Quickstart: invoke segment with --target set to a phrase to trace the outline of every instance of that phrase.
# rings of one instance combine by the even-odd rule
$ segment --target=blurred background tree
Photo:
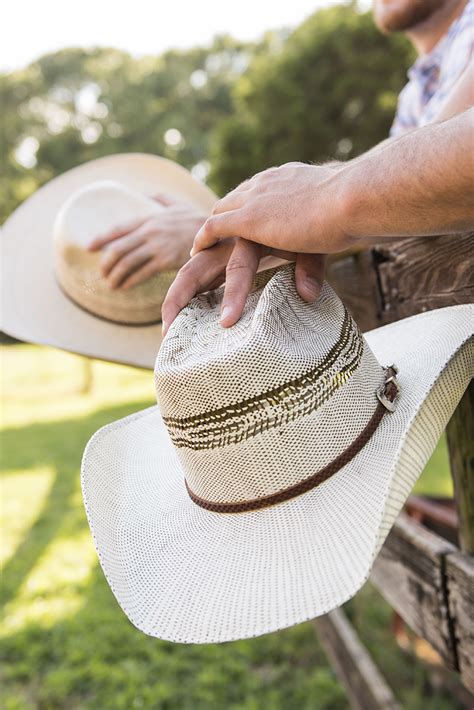
[[[91,50],[67,49],[44,56],[23,70],[0,76],[0,99],[3,109],[1,140],[3,184],[0,220],[4,220],[17,204],[44,182],[74,166],[97,157],[113,153],[132,151],[156,153],[177,161],[189,168],[195,166],[199,176],[206,178],[210,131],[232,111],[231,87],[248,62],[246,46],[228,37],[219,37],[211,47],[169,52],[157,57],[132,58],[128,53],[109,48]]]
[[[260,169],[291,160],[320,161],[329,158],[345,159],[353,157],[386,137],[395,108],[397,93],[404,84],[406,69],[413,57],[406,41],[399,37],[384,37],[377,31],[369,13],[360,13],[354,4],[318,11],[294,31],[268,32],[259,43],[241,43],[227,36],[217,37],[210,47],[168,52],[156,57],[133,58],[128,53],[110,48],[88,50],[72,48],[47,55],[22,70],[0,75],[2,181],[0,221],[4,221],[16,206],[43,183],[74,166],[100,156],[118,152],[137,151],[156,153],[180,162],[221,194]]]
[[[414,56],[411,48],[403,37],[382,35],[375,27],[370,13],[359,13],[355,5],[338,6],[315,13],[281,43],[269,43],[266,51],[255,58],[248,70],[236,83],[233,93],[236,107],[233,115],[218,125],[211,155],[212,169],[210,181],[218,192],[225,192],[250,175],[265,168],[291,161],[321,162],[330,159],[344,160],[355,157],[387,137],[396,107],[397,95],[406,81],[406,71]]]

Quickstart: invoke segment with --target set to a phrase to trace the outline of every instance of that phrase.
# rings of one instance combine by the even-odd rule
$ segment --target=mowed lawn
[[[2,708],[7,710],[60,708],[70,710],[78,708],[109,709],[162,708],[331,709],[348,708],[347,700],[316,639],[310,623],[253,640],[217,645],[193,646],[177,645],[149,638],[134,629],[119,608],[99,568],[82,505],[79,474],[82,452],[90,436],[102,425],[154,403],[153,373],[84,359],[52,349],[27,345],[11,345],[2,347],[2,495],[1,550],[3,569],[1,592],[2,606]],[[345,607],[405,708],[458,708],[450,695],[432,691],[426,670],[396,647],[390,631],[391,611],[369,584]],[[417,491],[445,495],[451,492],[445,443],[441,443],[417,485]]]

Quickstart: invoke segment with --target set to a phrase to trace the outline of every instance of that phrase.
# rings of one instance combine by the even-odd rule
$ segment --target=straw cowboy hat
[[[338,297],[326,283],[316,304],[303,303],[295,290],[293,265],[260,273],[240,321],[228,330],[218,325],[222,289],[195,298],[178,316],[163,342],[156,361],[155,376],[159,404],[102,428],[90,441],[83,457],[82,482],[86,511],[103,571],[122,609],[137,628],[150,635],[177,642],[219,642],[261,635],[324,614],[349,599],[362,586],[388,533],[462,395],[473,373],[473,305],[460,305],[424,313],[362,335]]]
[[[95,358],[152,368],[161,339],[161,305],[174,273],[156,275],[146,283],[124,291],[110,290],[99,269],[100,254],[87,252],[87,245],[94,237],[120,224],[149,216],[164,208],[150,197],[160,191],[171,193],[209,212],[216,199],[215,195],[181,166],[157,156],[142,154],[119,154],[98,159],[75,168],[54,179],[40,189],[14,212],[3,226],[1,238],[2,248],[2,330],[13,337],[32,342],[51,345]]]

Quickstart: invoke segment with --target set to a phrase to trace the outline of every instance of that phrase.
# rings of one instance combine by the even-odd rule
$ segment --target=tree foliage
[[[157,57],[133,58],[128,53],[110,48],[88,50],[72,48],[44,56],[23,70],[0,76],[0,100],[4,109],[1,121],[0,146],[2,157],[2,194],[0,208],[0,220],[4,220],[15,206],[41,184],[72,167],[97,157],[118,152],[150,152],[173,159],[190,168],[208,158],[210,133],[221,120],[233,112],[231,88],[247,64],[249,50],[246,45],[227,37],[218,37],[210,47],[167,52]],[[174,132],[168,142],[164,139],[171,128]],[[27,165],[21,155],[28,147]],[[30,165],[31,147],[37,146]]]
[[[238,80],[234,89],[236,112],[218,127],[212,151],[212,184],[220,192],[225,192],[250,175],[267,167],[291,161],[320,161],[352,158],[386,138],[396,106],[397,96],[406,80],[406,70],[413,58],[412,51],[406,40],[398,36],[384,37],[375,27],[370,13],[361,13],[353,5],[335,7],[317,12],[295,30],[282,44],[268,47],[268,51],[256,57],[246,73]]]
[[[0,76],[2,181],[0,196],[0,222],[39,185],[72,167],[99,156],[126,151],[152,152],[170,158],[189,168],[197,168],[203,178],[211,166],[210,183],[221,195],[245,178],[266,167],[292,160],[314,161],[352,157],[386,137],[411,54],[407,43],[399,37],[383,37],[376,29],[369,13],[362,14],[352,5],[318,11],[293,32],[269,32],[257,43],[241,43],[227,36],[217,37],[210,46],[140,58],[112,48],[81,49],[71,48],[47,55],[22,70]]]

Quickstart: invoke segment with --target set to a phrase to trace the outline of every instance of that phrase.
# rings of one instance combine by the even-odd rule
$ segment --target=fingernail
[[[309,296],[316,300],[320,292],[320,285],[317,280],[311,277],[306,277],[304,280],[304,285],[307,291]]]
[[[165,335],[167,331],[168,327],[166,321],[163,320],[162,323],[162,331],[163,335]]]
[[[189,254],[191,258],[192,257],[193,257],[195,252],[194,249],[194,247],[193,247],[190,252]]]
[[[220,318],[220,322],[223,323],[221,322],[227,318],[230,314],[232,309],[231,308],[230,306],[224,306],[221,311]]]

